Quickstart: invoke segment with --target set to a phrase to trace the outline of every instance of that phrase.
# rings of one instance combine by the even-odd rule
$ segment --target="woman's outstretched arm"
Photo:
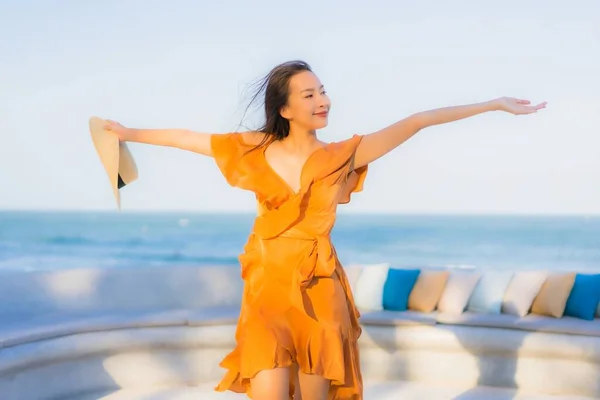
[[[452,122],[474,116],[489,111],[504,111],[516,115],[521,115],[534,113],[546,106],[546,101],[535,106],[530,106],[530,101],[506,97],[486,102],[441,108],[417,113],[410,116],[376,132],[364,136],[356,151],[353,168],[359,168],[379,158],[392,150],[426,127]]]
[[[185,129],[141,129],[127,128],[116,122],[111,120],[106,120],[105,129],[114,133],[118,136],[120,141],[127,142],[135,142],[161,146],[172,147],[190,151],[208,156],[212,156],[210,143],[212,134],[196,132]]]

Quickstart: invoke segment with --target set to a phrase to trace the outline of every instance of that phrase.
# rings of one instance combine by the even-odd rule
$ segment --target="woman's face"
[[[304,71],[295,75],[290,79],[288,103],[281,111],[281,115],[285,118],[289,120],[291,126],[295,125],[303,129],[314,130],[327,126],[328,120],[328,113],[331,107],[331,103],[322,84],[316,75],[309,71]]]

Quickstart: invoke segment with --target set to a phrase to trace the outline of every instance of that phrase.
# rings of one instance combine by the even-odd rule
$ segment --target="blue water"
[[[388,262],[393,266],[474,266],[482,268],[600,270],[600,217],[482,216],[420,216],[340,214],[332,236],[341,261],[346,265]],[[0,212],[0,270],[39,270],[90,267],[115,268],[126,266],[219,265],[235,265],[252,225],[253,216],[248,214],[138,213],[96,212],[87,213],[33,212],[6,212]]]

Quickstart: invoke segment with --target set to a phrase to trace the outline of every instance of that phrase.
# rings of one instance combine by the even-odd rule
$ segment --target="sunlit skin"
[[[287,104],[280,110],[280,115],[289,121],[290,128],[288,136],[281,140],[269,142],[264,150],[265,159],[270,167],[294,193],[300,190],[302,173],[308,158],[328,143],[317,138],[317,131],[327,126],[331,103],[323,84],[313,72],[305,71],[295,74],[289,81]],[[491,111],[501,111],[516,115],[533,114],[546,107],[546,101],[532,106],[530,101],[509,97],[503,97],[480,103],[446,107],[416,113],[378,131],[364,135],[356,150],[353,163],[355,169],[373,162],[400,145],[425,128],[463,119]],[[259,400],[287,400],[290,380],[294,381],[296,389],[295,400],[326,400],[329,388],[329,381],[317,375],[305,375],[297,372],[297,365],[290,368],[276,368],[259,372],[252,380],[253,398]],[[195,132],[183,129],[135,129],[127,128],[116,122],[107,120],[105,126],[106,130],[114,132],[121,141],[131,141],[173,147],[211,156],[211,134]],[[242,132],[244,143],[259,144],[264,137],[264,132]]]

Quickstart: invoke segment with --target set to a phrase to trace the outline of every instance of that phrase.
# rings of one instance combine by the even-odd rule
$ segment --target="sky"
[[[281,62],[297,59],[309,62],[333,101],[328,127],[318,131],[319,139],[329,142],[376,131],[414,113],[434,108],[486,101],[502,96],[526,98],[535,103],[548,100],[548,107],[535,115],[515,116],[500,112],[487,113],[457,122],[426,128],[390,153],[371,164],[363,193],[355,194],[351,203],[340,207],[340,212],[442,213],[477,214],[600,214],[600,1],[565,1],[548,0],[487,2],[463,1],[279,1],[105,0],[101,2],[67,1],[0,1],[0,210],[117,210],[106,175],[95,152],[88,129],[89,116],[111,118],[133,128],[183,128],[212,133],[237,131],[248,99],[247,86]],[[211,158],[177,149],[134,143],[129,144],[139,169],[139,179],[121,191],[123,212],[151,211],[250,212],[256,210],[254,195],[228,186]],[[248,129],[257,128],[261,110],[249,114],[243,124]]]

